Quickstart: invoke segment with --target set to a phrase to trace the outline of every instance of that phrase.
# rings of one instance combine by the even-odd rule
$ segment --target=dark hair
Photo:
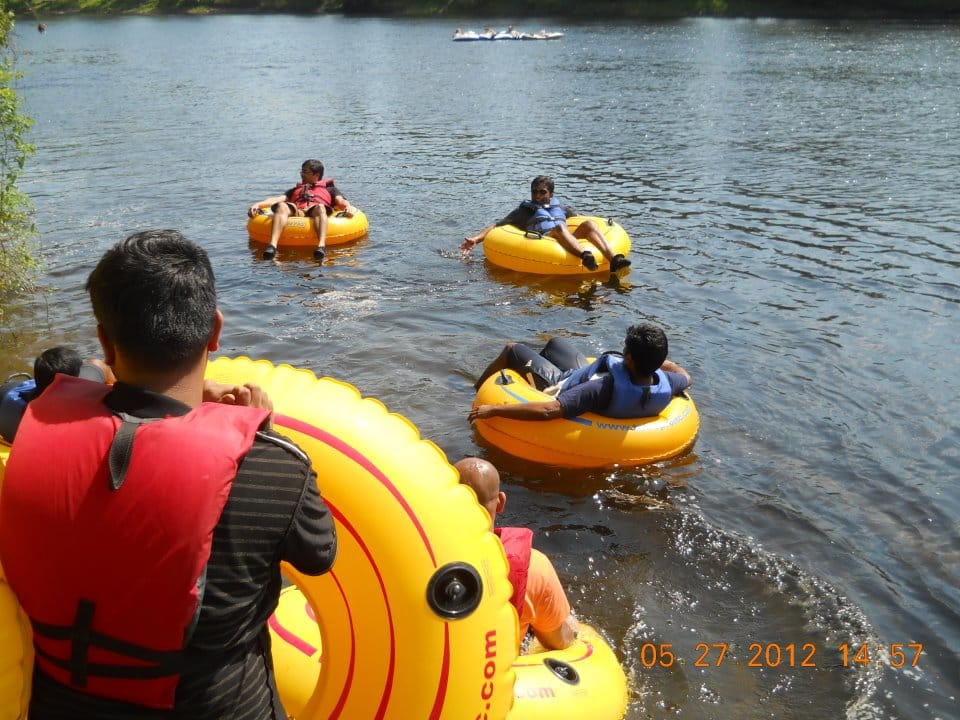
[[[545,186],[552,195],[554,192],[554,182],[551,176],[540,175],[534,178],[531,182],[531,191],[541,185]]]
[[[57,346],[44,351],[35,359],[33,372],[36,385],[34,397],[39,396],[52,382],[57,373],[75,376],[79,375],[82,359],[78,352],[70,348]]]
[[[206,252],[175,230],[151,230],[131,235],[106,252],[90,275],[86,283],[95,316],[108,338],[136,363],[149,371],[184,369],[201,356],[213,332],[216,312],[215,278]]]
[[[632,358],[635,370],[642,375],[650,375],[662,365],[668,354],[668,340],[663,330],[656,326],[648,323],[629,326],[627,331],[624,348],[624,352]]]
[[[303,162],[301,168],[306,168],[321,177],[324,175],[324,166],[321,161],[313,159],[308,159]]]

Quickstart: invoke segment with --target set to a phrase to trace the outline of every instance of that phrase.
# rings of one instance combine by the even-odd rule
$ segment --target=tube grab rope
[[[341,212],[336,212],[328,217],[326,245],[331,246],[347,243],[364,237],[368,231],[368,220],[363,211],[355,208],[354,216],[348,218]],[[311,218],[294,216],[289,218],[278,242],[279,247],[316,247],[318,240]],[[249,219],[247,223],[247,230],[250,238],[261,243],[269,243],[271,235],[273,212],[263,210],[261,213]]]

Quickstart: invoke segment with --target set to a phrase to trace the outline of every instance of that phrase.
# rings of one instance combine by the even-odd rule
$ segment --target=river
[[[37,149],[19,183],[35,202],[44,269],[36,296],[6,305],[0,372],[26,369],[39,349],[59,343],[98,353],[83,282],[104,249],[131,231],[175,227],[206,246],[214,263],[226,325],[222,352],[284,361],[350,382],[410,419],[452,459],[479,453],[499,463],[510,499],[504,521],[537,529],[537,545],[552,557],[580,616],[602,629],[630,673],[630,718],[710,720],[958,717],[960,626],[960,509],[956,366],[960,285],[960,25],[877,22],[694,19],[667,23],[566,24],[543,18],[517,26],[563,31],[553,42],[452,43],[453,21],[337,17],[215,16],[156,18],[49,18],[43,35],[25,18],[15,31],[22,90]],[[568,336],[592,353],[620,346],[626,325],[644,319],[666,327],[673,358],[691,372],[703,426],[693,453],[643,469],[577,472],[528,465],[482,446],[466,420],[474,378],[506,341]],[[631,233],[633,268],[622,281],[530,278],[458,256],[458,242],[526,198],[531,177],[545,172],[556,178],[558,196],[585,212],[614,217]],[[245,206],[290,187],[307,157],[317,157],[372,223],[368,239],[332,252],[320,269],[303,253],[265,264],[245,235]],[[651,662],[651,649],[669,643],[677,662]],[[870,652],[864,667],[853,656],[864,644]]]

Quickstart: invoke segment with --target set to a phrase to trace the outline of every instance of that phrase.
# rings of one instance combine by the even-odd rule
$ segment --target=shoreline
[[[261,15],[342,15],[347,17],[426,18],[446,19],[452,22],[504,18],[518,21],[546,18],[571,21],[597,21],[614,20],[659,21],[709,17],[734,19],[831,20],[857,21],[872,20],[935,22],[960,21],[960,6],[940,0],[885,2],[861,0],[848,3],[792,2],[758,2],[754,0],[650,0],[646,2],[612,2],[608,0],[588,0],[572,9],[568,6],[559,9],[549,1],[538,4],[503,4],[494,0],[482,11],[457,7],[456,0],[445,5],[442,9],[419,0],[408,0],[404,3],[387,0],[315,0],[312,7],[294,2],[282,8],[241,3],[186,6],[176,0],[101,0],[97,4],[81,0],[11,0],[8,6],[18,20],[68,16],[108,17],[120,16]]]

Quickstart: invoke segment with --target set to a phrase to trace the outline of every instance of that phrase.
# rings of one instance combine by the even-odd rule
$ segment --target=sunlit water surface
[[[225,16],[204,18],[49,19],[43,36],[26,19],[16,31],[22,84],[37,150],[20,182],[36,203],[45,272],[36,298],[8,306],[0,370],[21,370],[42,347],[63,343],[98,352],[83,282],[103,250],[131,231],[177,227],[209,249],[227,322],[223,351],[291,363],[348,381],[409,418],[452,459],[481,453],[501,465],[510,499],[505,522],[534,526],[540,547],[552,555],[580,615],[603,630],[631,674],[630,718],[701,719],[957,718],[960,552],[956,391],[960,134],[960,27],[935,25],[694,20],[668,24],[568,25],[531,21],[567,33],[559,43],[451,43],[449,21]],[[691,371],[703,428],[693,454],[640,470],[574,472],[523,464],[481,445],[466,420],[474,377],[507,339],[538,341],[556,333],[574,338],[592,353],[619,346],[626,324],[650,320],[668,328],[672,357]],[[617,218],[633,237],[633,270],[620,282],[536,279],[458,258],[458,242],[523,199],[531,176],[553,174],[558,195],[584,211]],[[302,254],[279,253],[279,264],[261,262],[244,231],[246,205],[290,186],[306,157],[317,157],[372,222],[368,239],[334,251],[322,270]],[[917,666],[891,667],[890,645],[923,643]],[[753,643],[784,649],[783,661],[750,668]],[[868,667],[843,667],[840,644],[871,649]],[[652,664],[649,647],[669,643],[677,659],[670,667]],[[801,645],[814,648],[816,667],[801,667]],[[708,667],[693,667],[706,643]],[[730,647],[723,663],[715,665],[720,644]]]

